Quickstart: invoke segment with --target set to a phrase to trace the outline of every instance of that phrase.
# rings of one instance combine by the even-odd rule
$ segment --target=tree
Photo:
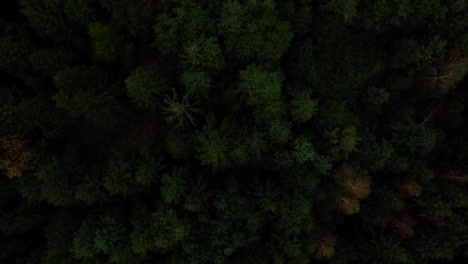
[[[284,120],[280,119],[275,119],[277,120],[272,121],[270,126],[269,133],[273,143],[281,144],[285,144],[290,140],[292,136],[290,123]]]
[[[69,169],[73,167],[73,164],[67,164],[67,162],[55,157],[53,157],[42,162],[35,172],[35,177],[37,177],[37,182],[39,190],[39,201],[46,200],[50,205],[61,206],[66,206],[75,203],[74,196],[74,192],[73,188],[77,181]]]
[[[4,136],[0,138],[0,169],[7,177],[11,179],[22,176],[24,172],[31,170],[33,168],[30,153],[27,148],[25,142],[17,137],[13,136],[8,137]]]
[[[42,72],[47,75],[52,76],[57,72],[62,69],[66,67],[69,62],[73,60],[72,54],[66,50],[60,49],[54,48],[56,49],[40,49],[34,52],[29,55],[29,62],[33,68],[39,72]]]
[[[148,251],[158,253],[165,253],[173,249],[183,240],[187,237],[190,229],[188,225],[181,219],[179,217],[175,211],[170,209],[168,210],[161,209],[153,213],[146,214],[144,210],[136,213],[134,219],[132,220],[133,230],[131,234],[132,248],[135,253],[144,254]]]
[[[199,38],[195,40],[191,40],[184,45],[185,52],[181,55],[181,59],[183,63],[192,68],[199,66],[205,67],[210,69],[221,70],[224,66],[224,60],[221,53],[221,49],[217,39],[213,37],[207,38]]]
[[[360,139],[357,134],[356,127],[353,126],[342,129],[336,128],[330,131],[326,131],[324,137],[330,140],[330,145],[332,146],[329,152],[335,157],[339,159],[343,154],[344,159],[348,159],[350,153],[357,151],[357,145]]]
[[[142,109],[146,109],[155,110],[160,102],[163,93],[168,90],[166,77],[163,72],[159,70],[156,66],[144,66],[136,69],[125,81],[126,86],[128,95],[138,107]]]
[[[178,168],[169,173],[163,175],[162,180],[161,193],[164,201],[169,204],[175,203],[179,202],[182,196],[187,190],[187,183],[185,178],[187,178],[187,173],[183,168]]]
[[[223,4],[221,10],[221,20],[219,24],[219,28],[220,32],[225,39],[226,49],[236,57],[245,60],[252,60],[260,62],[275,62],[279,60],[289,46],[293,36],[292,29],[290,23],[279,18],[274,1],[270,0],[263,0],[259,2],[250,1],[243,5],[238,1],[228,1]]]
[[[437,63],[438,65],[427,67],[425,76],[422,78],[428,87],[438,90],[440,93],[444,94],[454,88],[458,82],[462,80],[467,70],[466,64],[464,58],[461,58],[460,54],[456,52],[452,52],[444,59]]]
[[[426,154],[432,150],[435,144],[437,136],[436,132],[422,125],[418,125],[413,122],[407,124],[399,123],[393,125],[392,129],[393,133],[391,143],[395,145],[397,149],[401,150],[405,149],[409,154],[418,154],[422,155]]]
[[[75,258],[80,259],[91,259],[95,257],[98,253],[98,249],[94,247],[94,240],[96,229],[96,224],[97,226],[96,220],[88,219],[83,221],[81,225],[77,231],[74,235],[72,243],[73,243],[71,250]]]
[[[369,171],[374,172],[383,170],[389,162],[394,152],[394,149],[390,143],[385,139],[381,139],[380,142],[376,140],[374,136],[365,135],[362,138],[360,146],[360,150],[359,154],[361,158]]]
[[[195,125],[195,120],[194,115],[201,112],[195,107],[195,103],[189,103],[189,97],[185,95],[180,100],[175,90],[172,90],[173,95],[171,98],[168,94],[164,99],[164,106],[161,107],[164,113],[166,120],[170,123],[174,123],[175,127],[184,128],[188,127],[190,125]]]
[[[357,199],[338,192],[336,193],[335,194],[336,204],[339,210],[345,214],[351,215],[354,214],[358,213],[360,210],[360,201]]]
[[[283,74],[277,71],[270,71],[261,66],[255,65],[249,65],[246,69],[240,72],[240,81],[238,86],[238,90],[246,99],[246,103],[256,109],[256,114],[263,120],[269,120],[274,119],[283,115],[285,111],[282,99],[282,85],[284,78]]]
[[[59,213],[51,216],[45,229],[46,247],[46,252],[42,259],[42,263],[47,263],[58,264],[63,261],[67,261],[69,263],[75,263],[75,260],[73,259],[73,255],[70,251],[71,246],[73,238],[73,234],[77,227],[77,219],[73,219],[74,217],[73,215],[65,213]]]
[[[117,60],[128,51],[130,50],[131,46],[124,46],[122,36],[112,25],[97,22],[88,24],[88,31],[92,41],[95,53],[96,59],[111,62]]]
[[[325,11],[333,12],[339,14],[337,15],[341,16],[344,22],[348,23],[352,22],[353,18],[356,16],[357,12],[357,8],[359,0],[345,1],[347,0],[326,0],[321,4],[321,8]]]
[[[305,138],[301,137],[301,138],[296,139],[293,145],[294,149],[292,155],[295,161],[299,164],[310,164],[317,169],[320,174],[326,174],[332,167],[331,161],[326,158],[319,155],[316,151],[311,142]]]
[[[389,92],[383,88],[370,87],[368,91],[368,98],[367,100],[371,109],[375,109],[380,110],[381,107],[389,100],[389,96],[390,96]]]
[[[335,253],[334,246],[335,248],[336,241],[336,237],[330,234],[323,235],[320,239],[319,247],[316,254],[316,258],[319,259],[324,259],[331,258]]]
[[[434,58],[437,58],[445,54],[447,45],[446,41],[437,36],[432,39],[427,40],[423,41],[417,41],[413,39],[402,39],[398,40],[394,43],[395,55],[391,62],[395,68],[400,68],[404,67],[417,66],[421,67],[430,64]]]
[[[132,195],[138,191],[141,187],[136,181],[134,173],[134,163],[130,161],[116,160],[109,162],[109,166],[106,175],[103,180],[103,186],[110,194],[115,195],[120,195],[126,197]]]
[[[183,72],[181,76],[181,82],[185,89],[185,93],[188,97],[198,99],[202,98],[206,98],[209,94],[212,83],[212,79],[210,75],[205,71],[196,69],[194,70],[188,70]]]
[[[197,158],[200,160],[201,164],[210,166],[213,171],[222,171],[228,168],[232,165],[229,155],[231,152],[233,142],[229,134],[228,120],[224,120],[219,129],[215,128],[214,117],[212,117],[207,120],[207,124],[195,134],[195,138],[197,154]]]
[[[318,104],[317,100],[311,99],[309,92],[297,92],[294,94],[294,98],[291,102],[291,114],[295,122],[299,124],[309,121],[316,113],[317,111]]]
[[[126,238],[125,235],[125,228],[116,218],[108,216],[100,218],[99,227],[95,232],[94,243],[94,247],[98,250],[106,254],[110,255],[112,252],[117,250],[119,244],[124,242]]]
[[[193,1],[181,1],[179,5],[172,8],[167,12],[159,14],[153,28],[156,34],[156,39],[155,46],[165,54],[176,53],[183,49],[184,44],[188,49],[189,55],[196,56],[195,52],[201,48],[209,53],[216,56],[211,58],[217,60],[218,52],[213,38],[202,38],[202,46],[195,43],[200,43],[199,38],[205,35],[210,36],[214,31],[215,21],[210,16],[207,8],[202,3]],[[192,45],[189,44],[191,41]]]
[[[113,126],[119,118],[115,114],[124,112],[123,108],[110,92],[110,84],[107,83],[105,71],[101,71],[100,69],[77,66],[78,67],[67,68],[56,73],[54,77],[54,82],[59,91],[52,97],[56,102],[58,107],[66,111],[68,115],[74,118],[82,117],[88,122],[102,126]]]
[[[98,0],[101,6],[112,18],[113,22],[125,28],[134,36],[138,36],[140,37],[145,33],[149,34],[151,30],[151,24],[154,20],[157,10],[161,5],[157,2],[149,0],[121,0],[117,1],[109,0]]]
[[[27,18],[38,35],[44,38],[54,41],[61,41],[67,38],[68,29],[65,16],[63,12],[63,5],[62,1],[56,0],[48,0],[39,2],[30,0],[21,0],[20,3],[22,12]]]
[[[92,6],[92,2],[88,0],[84,1],[78,0],[65,0],[63,4],[64,12],[70,22],[79,24],[83,26],[86,26],[91,23],[95,22],[96,18],[95,16],[96,11],[94,7]]]

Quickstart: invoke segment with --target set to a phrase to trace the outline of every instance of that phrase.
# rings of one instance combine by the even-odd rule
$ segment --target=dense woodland
[[[262,264],[353,263],[468,263],[468,252],[468,1],[458,0],[0,0],[0,263],[41,264],[246,263]]]

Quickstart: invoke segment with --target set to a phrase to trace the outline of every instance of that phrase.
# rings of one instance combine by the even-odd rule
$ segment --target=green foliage
[[[105,216],[101,219],[99,225],[100,226],[96,231],[94,239],[94,247],[98,250],[108,255],[116,246],[116,244],[120,243],[124,238],[124,227],[113,218]]]
[[[105,92],[101,94],[93,94],[89,92],[81,91],[77,91],[74,93],[67,93],[66,91],[60,90],[53,98],[56,102],[58,107],[67,111],[72,118],[83,117],[89,122],[99,125],[111,125],[117,121],[114,119],[107,119],[105,118],[117,112],[121,112],[122,110],[119,104],[112,96]]]
[[[269,133],[274,143],[284,144],[288,142],[291,138],[291,127],[289,123],[283,120],[278,119],[274,121],[273,121],[270,128]]]
[[[208,10],[196,2],[188,1],[181,1],[180,6],[174,8],[169,12],[161,13],[157,18],[154,28],[156,35],[156,39],[155,46],[164,53],[168,53],[175,52],[178,48],[180,49],[182,44],[190,41],[194,41],[192,45],[196,43],[200,36],[203,36],[205,32],[211,31],[214,27],[214,23],[209,17]],[[206,54],[217,56],[216,46],[213,50],[213,42],[209,43],[210,42],[209,38],[204,40],[209,42],[202,44],[206,46],[200,46],[188,47],[197,49],[201,48],[209,53]],[[189,52],[196,52],[196,50],[189,50]],[[197,54],[192,54],[193,56]]]
[[[271,181],[267,181],[266,183],[262,184],[258,184],[255,188],[256,191],[255,194],[257,200],[256,201],[259,205],[260,209],[264,212],[269,212],[274,213],[278,210],[278,206],[279,192],[278,187],[277,189]]]
[[[125,197],[130,195],[137,191],[138,185],[135,178],[134,171],[133,163],[128,161],[118,160],[110,161],[107,173],[103,180],[103,186],[110,194],[115,195],[121,195]]]
[[[94,257],[98,253],[98,249],[94,247],[94,240],[96,229],[96,222],[91,220],[87,220],[82,223],[80,227],[74,235],[73,240],[73,245],[71,250],[75,258],[80,259],[90,259]]]
[[[345,128],[341,130],[337,128],[325,132],[324,136],[330,141],[330,145],[332,146],[330,151],[335,153],[338,152],[342,152],[347,160],[350,153],[357,151],[357,145],[360,139],[357,134],[356,127],[351,126]]]
[[[95,22],[95,10],[92,5],[92,2],[88,0],[83,1],[81,0],[64,0],[63,6],[65,14],[70,21],[85,26],[91,23]]]
[[[196,98],[208,96],[211,86],[211,77],[205,71],[197,70],[187,71],[183,73],[181,77],[181,81],[185,89],[187,96]]]
[[[255,65],[250,65],[244,70],[240,72],[240,78],[239,91],[247,96],[247,104],[255,106],[265,106],[270,104],[281,99],[281,89],[282,83],[284,79],[283,75],[279,72],[271,72],[261,66]]]
[[[357,6],[359,2],[359,0],[327,0],[321,6],[323,10],[332,12],[336,13],[340,16],[341,16],[344,22],[349,23],[350,23],[357,14]]]
[[[209,194],[207,191],[207,187],[206,183],[200,178],[196,179],[198,180],[193,180],[188,184],[190,187],[186,193],[184,197],[184,203],[183,205],[186,210],[190,212],[199,212],[203,209],[208,207],[208,202]]]
[[[29,62],[34,69],[40,72],[43,72],[49,75],[54,75],[57,71],[61,70],[67,66],[67,62],[71,60],[71,54],[64,50],[52,49],[41,49],[34,52],[29,55]]]
[[[318,104],[317,100],[315,100],[311,99],[309,94],[307,93],[296,93],[293,100],[291,103],[292,105],[291,114],[292,116],[294,121],[299,124],[309,121],[316,113],[318,105]]]
[[[35,173],[35,177],[37,177],[39,190],[41,199],[46,201],[51,204],[58,206],[68,205],[73,202],[73,190],[74,180],[61,163],[63,163],[56,158],[52,158],[40,166]]]
[[[463,262],[468,253],[468,200],[466,190],[468,170],[467,105],[468,5],[465,0],[348,0],[291,1],[261,0],[41,0],[0,0],[0,221],[0,263],[51,264],[236,263],[282,264],[331,263],[395,263],[416,264]]]
[[[278,61],[289,46],[293,36],[290,22],[279,19],[274,0],[263,0],[258,2],[250,1],[244,4],[237,1],[227,1],[222,5],[221,16],[221,21],[219,25],[220,32],[224,37],[227,50],[241,59],[252,59],[262,61]]]
[[[54,82],[58,89],[57,93],[52,97],[56,102],[58,107],[66,111],[70,117],[77,118],[82,117],[88,122],[104,126],[113,125],[116,121],[115,114],[124,112],[119,103],[107,90],[106,84],[103,76],[98,69],[82,67],[79,67],[67,68],[56,73],[54,77]],[[115,117],[111,118],[112,114]]]
[[[63,13],[63,8],[62,1],[58,0],[35,1],[33,0],[20,0],[21,9],[22,13],[26,16],[30,23],[33,28],[39,36],[50,39],[54,41],[60,41],[66,39],[68,31],[65,17]]]
[[[2,59],[0,62],[0,67],[7,72],[14,74],[23,74],[24,68],[28,66],[26,58],[29,53],[30,53],[31,45],[28,40],[22,39],[15,39],[1,36],[0,41],[0,55]]]
[[[187,184],[185,179],[186,177],[186,172],[181,169],[176,169],[169,174],[163,175],[162,179],[161,194],[165,202],[169,204],[174,203],[178,203],[181,197],[187,189]]]
[[[126,28],[132,35],[136,36],[140,36],[144,33],[150,34],[151,30],[151,24],[156,14],[156,10],[159,6],[158,2],[155,2],[151,0],[121,0],[117,1],[109,0],[98,0],[103,9],[107,11],[112,18],[113,21]]]
[[[127,48],[128,47],[122,46],[122,40],[118,32],[116,32],[114,27],[109,24],[96,23],[88,24],[88,31],[90,36],[93,41],[93,45],[96,58],[100,60],[111,62],[118,59]]]
[[[154,66],[146,66],[137,68],[125,81],[125,84],[127,89],[127,93],[130,98],[139,108],[144,109],[149,109],[153,110],[157,107],[161,97],[164,92],[168,90],[167,83],[166,79],[163,73]]]
[[[255,65],[250,65],[244,70],[240,72],[240,82],[238,86],[238,91],[245,96],[247,104],[252,106],[257,110],[256,112],[262,120],[267,120],[276,119],[284,114],[285,109],[282,100],[282,83],[285,77],[278,71],[271,72],[261,66]]]
[[[330,161],[326,158],[319,155],[314,148],[311,142],[304,138],[297,138],[294,143],[294,147],[293,156],[296,162],[300,164],[308,164],[310,161],[313,165],[320,173],[325,174],[331,169],[332,165]]]
[[[102,173],[99,169],[89,169],[91,170],[88,174],[84,176],[80,184],[76,186],[76,191],[74,195],[75,199],[84,202],[88,204],[92,204],[104,199],[107,193],[104,189],[100,180]]]
[[[66,261],[69,263],[74,263],[73,255],[69,250],[72,244],[73,233],[76,226],[76,221],[72,215],[61,213],[63,214],[52,215],[49,221],[45,231],[45,235],[47,240],[47,254],[42,258],[42,263],[60,263]]]
[[[357,120],[356,116],[342,103],[333,102],[329,105],[325,105],[321,107],[322,111],[320,118],[321,125],[329,129],[334,129],[338,127],[342,127],[343,128],[352,126],[356,126]]]
[[[154,183],[162,167],[161,162],[161,160],[157,160],[156,158],[152,157],[148,158],[146,158],[137,166],[135,174],[135,179],[138,184],[146,187],[149,186]]]
[[[395,124],[392,128],[393,134],[391,142],[400,150],[405,150],[405,153],[412,154],[426,154],[432,150],[436,142],[437,135],[436,132],[420,124],[419,125],[412,122],[407,124],[399,123]]]
[[[410,262],[410,258],[409,253],[406,249],[402,247],[401,242],[396,240],[393,238],[388,238],[379,236],[373,239],[370,243],[374,248],[372,248],[373,252],[379,252],[379,256],[378,258],[382,261],[389,263],[406,263]]]
[[[188,136],[178,133],[178,131],[168,131],[170,132],[165,135],[164,142],[165,148],[168,154],[174,159],[187,159],[189,155],[191,150],[189,145],[186,143],[191,140]]]
[[[183,63],[187,64],[191,68],[199,66],[218,70],[224,67],[224,63],[221,52],[221,49],[218,43],[218,40],[212,37],[208,38],[203,38],[188,42],[184,47],[185,53],[181,55]]]
[[[380,141],[382,142],[377,142],[375,138],[371,137],[366,137],[361,140],[361,147],[360,156],[364,159],[363,163],[367,164],[367,168],[371,171],[379,171],[385,168],[386,165],[390,160],[394,151],[393,147],[385,140]]]
[[[446,52],[446,48],[447,44],[444,40],[437,36],[433,37],[435,38],[425,41],[429,43],[422,43],[417,41],[413,39],[401,39],[395,43],[395,55],[392,62],[396,67],[406,67],[415,65],[418,66],[426,65],[435,59],[441,56]]]
[[[182,240],[187,237],[190,228],[178,216],[173,210],[161,210],[150,214],[151,216],[142,218],[138,217],[133,223],[134,229],[131,235],[133,251],[140,254],[145,253],[148,251],[153,251],[159,253],[164,253],[177,246],[180,242]]]
[[[110,215],[102,216],[98,218],[90,217],[84,221],[74,235],[72,244],[73,244],[71,251],[76,259],[80,260],[80,263],[96,263],[104,261],[104,256],[108,256],[109,260],[109,263],[128,263],[128,257],[135,257],[129,250],[125,250],[126,243],[125,240],[127,237],[125,227],[119,218],[115,216],[115,213]]]
[[[299,51],[297,55],[298,56],[297,61],[296,70],[298,85],[304,85],[308,86],[315,85],[318,78],[317,73],[318,75],[317,68],[318,66],[316,65],[317,61],[316,55],[314,53],[314,46],[312,41],[308,40],[300,46]],[[300,97],[300,93],[296,95]],[[304,93],[303,91],[300,92]]]
[[[231,152],[232,146],[232,141],[229,137],[228,126],[226,119],[218,130],[214,126],[214,119],[211,118],[207,120],[208,122],[203,128],[195,134],[196,147],[197,153],[197,157],[200,161],[202,165],[206,165],[211,167],[213,171],[222,171],[226,169],[232,165],[229,156]]]
[[[37,215],[34,209],[29,206],[25,204],[21,204],[12,210],[5,210],[5,203],[2,207],[4,211],[2,213],[2,217],[0,223],[0,230],[4,236],[10,236],[14,234],[20,234],[24,233],[33,228],[41,221],[41,216]]]
[[[367,100],[371,107],[375,107],[378,108],[385,104],[389,99],[390,94],[389,93],[388,91],[382,88],[371,87],[368,91],[368,98]]]

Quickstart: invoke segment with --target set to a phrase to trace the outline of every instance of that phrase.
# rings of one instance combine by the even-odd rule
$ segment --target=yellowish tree
[[[0,136],[0,170],[10,179],[18,177],[22,175],[24,171],[30,170],[32,167],[30,159],[30,154],[26,146],[24,141],[15,136]]]
[[[455,87],[457,83],[461,81],[467,71],[466,63],[466,59],[462,57],[459,53],[454,51],[450,53],[447,57],[437,62],[433,65],[427,68],[425,74],[423,78],[427,86],[438,91],[443,94],[447,93],[449,91]]]

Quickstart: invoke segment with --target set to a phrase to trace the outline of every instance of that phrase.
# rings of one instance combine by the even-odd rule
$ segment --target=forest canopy
[[[0,5],[0,215],[0,263],[33,264],[113,263],[117,264],[172,263],[334,264],[357,263],[411,264],[468,263],[468,1],[462,0],[41,0],[1,0]]]

